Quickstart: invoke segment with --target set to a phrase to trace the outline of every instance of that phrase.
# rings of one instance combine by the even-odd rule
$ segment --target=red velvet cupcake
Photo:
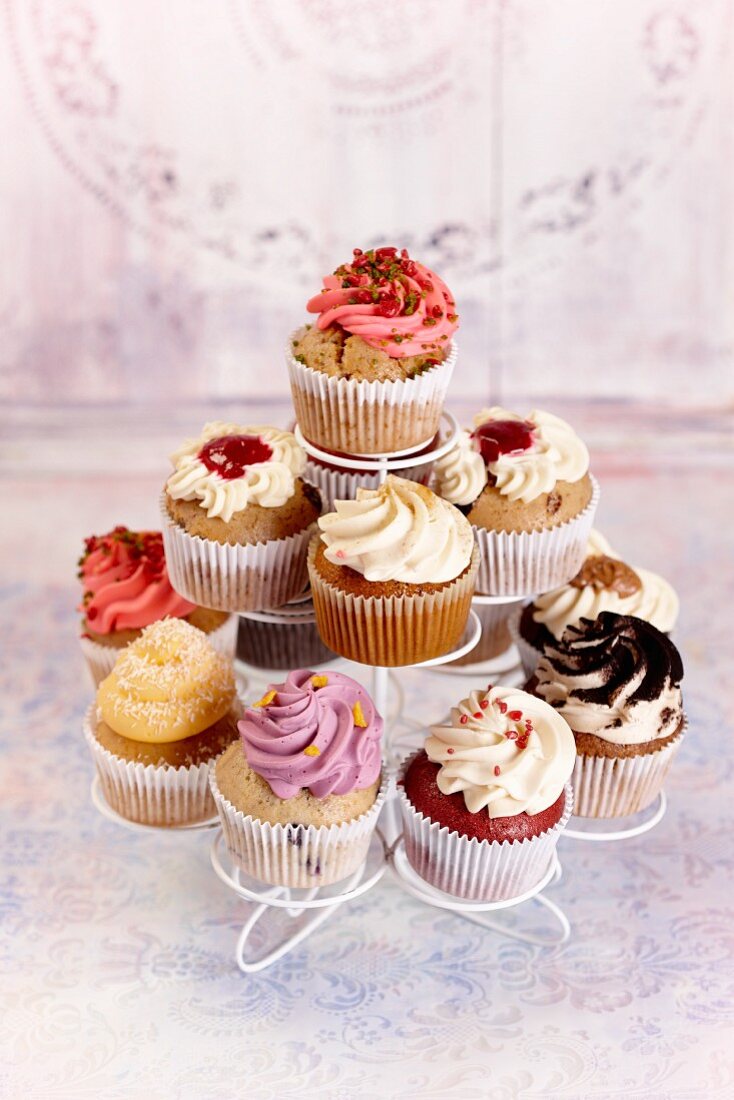
[[[533,888],[548,871],[561,830],[566,825],[572,809],[572,792],[567,783],[575,762],[575,744],[569,726],[550,705],[538,706],[541,700],[512,688],[492,687],[484,692],[475,692],[452,709],[449,725],[433,727],[424,749],[404,763],[400,779],[400,800],[407,858],[415,870],[430,884],[455,896],[474,901],[497,901],[518,896]]]

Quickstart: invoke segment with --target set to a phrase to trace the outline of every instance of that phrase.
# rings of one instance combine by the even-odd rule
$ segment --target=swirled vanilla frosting
[[[424,747],[429,760],[440,765],[437,775],[437,786],[446,795],[462,792],[467,809],[471,814],[486,810],[491,818],[514,816],[521,813],[538,814],[557,801],[573,770],[576,753],[573,735],[565,719],[544,701],[517,689],[497,686],[484,691],[474,691],[451,710],[449,724],[433,727]]]
[[[205,425],[199,437],[187,441],[170,457],[174,470],[166,485],[168,493],[173,500],[197,501],[209,518],[218,517],[227,523],[236,512],[242,511],[251,503],[267,508],[280,507],[290,499],[295,489],[295,479],[303,473],[306,463],[305,453],[292,433],[267,426],[244,426],[222,422],[210,422]]]
[[[354,500],[335,500],[335,511],[319,518],[326,559],[335,564],[349,567],[373,582],[396,581],[412,584],[448,582],[458,577],[470,565],[474,544],[471,525],[457,509],[421,484],[390,475],[377,490],[358,489]]]
[[[618,558],[599,553],[587,557],[581,569],[571,581],[547,593],[535,597],[533,604],[533,619],[546,627],[556,639],[560,639],[568,626],[577,624],[583,619],[595,620],[603,610],[644,619],[667,634],[675,627],[679,608],[679,600],[672,586],[660,576],[650,571],[628,566]]]
[[[680,683],[684,674],[680,654],[669,638],[650,623],[638,618],[604,611],[594,621],[583,619],[578,626],[570,626],[556,646],[547,648],[537,667],[537,692],[565,719],[574,732],[592,734],[604,740],[621,745],[640,744],[668,737],[678,729],[683,717]]]
[[[496,406],[482,411],[474,418],[475,431],[462,433],[456,447],[434,465],[434,476],[437,490],[442,497],[457,505],[466,506],[473,504],[489,481],[512,501],[520,500],[528,504],[542,494],[551,492],[558,481],[576,482],[588,472],[589,457],[587,448],[567,422],[548,412],[533,410],[526,419],[503,408]]]
[[[138,742],[163,743],[179,741],[202,732],[227,714],[235,699],[235,682],[232,663],[214,649],[204,633],[181,619],[164,619],[145,628],[139,638],[122,650],[111,673],[100,683],[97,696],[97,716],[118,734]]]

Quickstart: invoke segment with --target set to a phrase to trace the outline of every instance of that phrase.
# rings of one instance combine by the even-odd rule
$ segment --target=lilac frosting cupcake
[[[212,772],[211,785],[230,852],[246,872],[261,881],[298,887],[330,884],[352,873],[364,860],[384,797],[381,751],[383,721],[364,687],[348,676],[335,672],[320,673],[302,669],[291,672],[283,683],[271,685],[261,699],[246,710],[239,724],[240,738],[219,758]]]

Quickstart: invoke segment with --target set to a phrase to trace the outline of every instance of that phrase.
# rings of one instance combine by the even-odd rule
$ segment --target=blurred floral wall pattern
[[[733,217],[732,4],[726,0],[400,0],[355,4],[346,0],[126,0],[3,0],[0,77],[2,275],[0,279],[0,397],[10,402],[136,402],[286,395],[282,346],[289,330],[302,321],[305,298],[354,245],[404,244],[446,276],[462,306],[461,357],[454,394],[619,396],[716,406],[731,397],[734,356],[732,221]]]

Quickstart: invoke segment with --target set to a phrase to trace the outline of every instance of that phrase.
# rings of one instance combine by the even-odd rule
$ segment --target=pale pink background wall
[[[716,406],[731,400],[734,357],[732,4],[726,0],[377,0],[4,0],[0,55],[0,399],[14,403],[157,402],[286,397],[287,387],[280,349],[288,330],[302,320],[305,296],[357,244],[400,242],[440,269],[457,293],[462,312],[461,359],[453,393],[457,399],[518,394],[628,397]]]

